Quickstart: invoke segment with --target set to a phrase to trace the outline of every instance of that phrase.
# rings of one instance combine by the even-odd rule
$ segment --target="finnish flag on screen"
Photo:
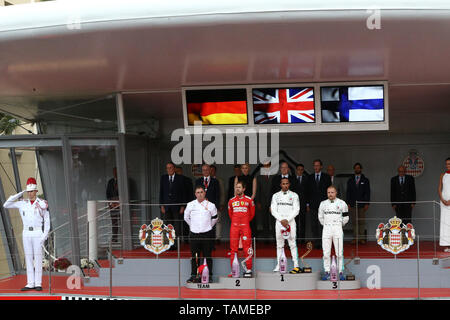
[[[373,121],[384,121],[384,103],[383,86],[365,86],[361,87],[331,87],[321,88],[322,122],[350,122]]]

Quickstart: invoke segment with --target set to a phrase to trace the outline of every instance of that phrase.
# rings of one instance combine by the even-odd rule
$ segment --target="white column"
[[[88,201],[87,208],[87,217],[89,225],[89,261],[93,261],[97,260],[98,256],[98,252],[97,223],[97,202],[95,201]]]

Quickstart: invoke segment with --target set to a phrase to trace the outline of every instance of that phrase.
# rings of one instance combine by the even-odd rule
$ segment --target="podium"
[[[255,290],[255,288],[259,290],[280,291],[296,291],[319,290],[356,290],[361,288],[360,279],[333,282],[329,280],[324,281],[320,280],[320,274],[318,272],[294,274],[281,274],[278,272],[257,272],[256,278],[245,278],[219,277],[219,281],[217,282],[205,284],[197,283],[186,283],[185,287],[189,289],[193,289],[212,290],[217,289],[240,290]]]
[[[265,290],[280,291],[293,291],[316,290],[316,284],[319,278],[319,272],[306,273],[294,274],[281,274],[278,272],[258,272],[256,280],[257,289]]]
[[[186,283],[185,287],[191,289],[222,289],[243,290],[255,290],[256,280],[255,278],[247,278],[239,277],[241,278],[223,277],[219,277],[219,282],[205,284],[197,283]]]
[[[357,290],[361,288],[360,282],[359,278],[355,280],[346,280],[333,282],[333,281],[328,280],[322,281],[324,280],[318,280],[317,283],[317,290]]]

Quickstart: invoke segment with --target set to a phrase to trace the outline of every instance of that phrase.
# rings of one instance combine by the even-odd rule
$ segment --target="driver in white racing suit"
[[[343,231],[342,227],[349,221],[348,210],[347,204],[342,200],[336,197],[337,192],[335,186],[330,186],[327,190],[328,199],[321,202],[319,207],[318,214],[319,221],[323,226],[322,238],[323,260],[325,274],[321,280],[330,280],[330,266],[331,262],[330,255],[332,242],[334,245],[335,251],[337,256],[339,276],[340,280],[345,280],[343,273]]]
[[[279,262],[282,252],[284,249],[285,238],[283,236],[282,232],[290,229],[289,237],[287,238],[289,245],[294,266],[290,273],[302,273],[298,265],[298,252],[296,242],[296,226],[295,217],[299,214],[300,206],[298,194],[289,190],[290,184],[288,178],[283,178],[281,181],[281,190],[273,195],[271,205],[271,212],[276,220],[275,230],[276,234],[277,254],[277,265],[273,271],[275,272],[279,271]]]

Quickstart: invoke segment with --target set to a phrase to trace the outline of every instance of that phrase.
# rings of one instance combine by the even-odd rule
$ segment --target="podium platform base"
[[[219,282],[206,284],[196,283],[186,283],[185,287],[191,289],[220,289],[243,290],[254,290],[256,285],[255,278],[245,278],[219,277]]]
[[[281,274],[278,272],[258,272],[257,276],[256,281],[257,288],[262,290],[283,291],[293,291],[316,290],[316,283],[319,278],[319,272],[306,273],[294,274]]]
[[[357,290],[361,288],[360,282],[359,278],[355,280],[350,280],[338,281],[334,282],[329,280],[322,281],[324,280],[318,280],[317,283],[317,290]]]

